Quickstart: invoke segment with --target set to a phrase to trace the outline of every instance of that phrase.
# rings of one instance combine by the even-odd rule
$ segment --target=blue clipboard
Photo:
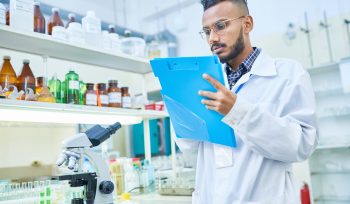
[[[233,129],[220,120],[224,117],[216,112],[205,108],[201,101],[203,97],[197,94],[199,90],[216,91],[213,86],[202,77],[202,73],[207,73],[225,85],[225,80],[222,66],[217,56],[206,56],[202,57],[189,57],[167,58],[159,58],[155,59],[150,62],[152,68],[155,75],[159,80],[162,88],[161,93],[175,131],[177,137],[210,142],[236,148],[236,143]]]

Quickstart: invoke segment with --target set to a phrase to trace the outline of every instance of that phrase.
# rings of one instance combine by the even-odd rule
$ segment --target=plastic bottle
[[[30,61],[26,59],[23,60],[23,65],[22,70],[20,74],[17,79],[18,85],[17,83],[17,87],[19,91],[24,90],[22,91],[27,92],[28,87],[29,88],[33,90],[35,93],[35,77],[29,65],[30,63]]]
[[[48,26],[48,34],[51,35],[52,35],[52,30],[54,26],[62,26],[62,27],[64,26],[60,16],[59,13],[59,9],[57,8],[52,8],[52,14],[49,21]]]
[[[71,70],[66,74],[65,78],[66,82],[66,90],[67,104],[79,104],[79,87],[80,89],[79,82],[79,75],[72,70]]]
[[[13,89],[9,87],[12,86],[16,86],[17,84],[17,77],[15,72],[10,62],[11,58],[10,56],[4,56],[3,58],[3,62],[2,67],[0,71],[0,84],[3,90],[4,89],[9,89],[11,92]]]
[[[68,21],[65,27],[66,28],[68,28],[70,23],[75,22],[76,22],[76,15],[73,13],[69,13],[68,16]]]
[[[57,78],[57,74],[53,74],[55,75],[49,80],[49,88],[50,92],[56,99],[56,103],[62,103],[61,92],[61,81]]]
[[[0,4],[0,24],[5,25],[6,23],[6,8],[1,2]]]
[[[96,47],[101,47],[102,36],[101,33],[101,20],[95,16],[95,12],[93,11],[88,11],[86,17],[82,18],[82,23],[83,29],[85,33],[85,37],[86,41],[87,44]]]
[[[42,33],[45,34],[45,19],[41,12],[40,7],[40,2],[35,2],[34,5],[34,32]]]

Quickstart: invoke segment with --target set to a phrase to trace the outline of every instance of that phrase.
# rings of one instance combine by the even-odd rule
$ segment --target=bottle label
[[[129,96],[125,96],[127,97],[122,97],[122,107],[125,108],[131,108],[131,97]]]
[[[86,94],[86,105],[92,105],[97,106],[97,95],[95,94]]]
[[[108,105],[109,104],[108,101],[108,95],[100,95],[101,104]]]
[[[6,23],[6,10],[1,8],[0,6],[0,24],[1,24],[5,25]]]
[[[79,81],[71,80],[70,79],[68,89],[73,90],[79,90]]]
[[[112,93],[108,93],[109,103],[121,103],[121,93],[119,92],[110,92]]]
[[[88,23],[86,26],[86,32],[94,33],[98,33],[101,32],[101,27],[100,29],[99,25],[91,23]]]

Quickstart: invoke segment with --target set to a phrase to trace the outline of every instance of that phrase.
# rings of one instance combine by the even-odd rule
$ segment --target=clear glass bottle
[[[69,13],[68,16],[68,21],[65,27],[66,28],[68,28],[70,23],[75,22],[76,22],[76,15],[73,13]]]
[[[59,9],[57,8],[52,8],[52,14],[48,23],[48,34],[51,35],[52,35],[52,28],[55,26],[61,26],[63,27],[64,25],[59,14]]]
[[[98,101],[98,106],[108,107],[108,93],[106,89],[106,84],[104,83],[98,83],[97,86],[98,94],[97,103]]]
[[[80,90],[79,81],[79,75],[72,70],[71,70],[66,74],[65,78],[66,82],[66,90],[67,104],[79,104],[79,88]]]
[[[45,28],[46,24],[45,23],[45,19],[43,15],[42,14],[40,7],[40,2],[35,2],[34,5],[34,32],[42,33],[45,34]]]
[[[118,88],[118,81],[116,80],[109,80],[108,85],[109,83],[108,91],[109,107],[121,107],[122,101],[122,96],[120,88]]]
[[[122,107],[125,108],[131,108],[131,97],[128,90],[130,88],[126,87],[122,87],[121,89],[122,95]]]
[[[27,88],[29,88],[33,90],[35,93],[35,77],[29,65],[30,63],[30,61],[26,59],[24,59],[23,62],[23,66],[20,74],[17,79],[17,87],[19,91],[23,90],[26,94],[27,91]]]
[[[62,103],[61,90],[61,81],[57,78],[57,74],[55,74],[49,81],[49,89],[51,94],[55,97],[56,101],[56,103]]]
[[[97,98],[96,91],[94,89],[94,84],[92,83],[86,83],[87,90],[85,94],[85,105],[96,106],[97,106]]]
[[[3,90],[4,88],[9,89],[9,91],[12,91],[14,89],[9,86],[16,86],[17,84],[17,77],[15,72],[10,62],[11,58],[10,56],[4,56],[3,58],[3,62],[2,67],[0,71],[0,84]]]

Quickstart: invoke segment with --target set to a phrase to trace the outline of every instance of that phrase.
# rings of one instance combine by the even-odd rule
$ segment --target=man
[[[309,76],[299,63],[286,59],[276,59],[269,57],[261,48],[252,48],[248,34],[253,30],[253,19],[249,14],[246,0],[203,0],[204,13],[202,20],[203,27],[202,34],[209,44],[213,53],[217,55],[226,68],[226,72],[231,89],[230,90],[208,75],[202,76],[218,90],[214,92],[202,90],[198,92],[203,98],[202,102],[209,110],[218,112],[223,115],[222,121],[234,129],[237,143],[237,148],[232,148],[211,143],[177,138],[177,143],[182,151],[197,151],[196,187],[193,196],[193,203],[198,204],[271,203],[300,203],[298,187],[293,180],[291,169],[292,163],[306,160],[315,148],[318,141],[315,120],[315,102]]]

